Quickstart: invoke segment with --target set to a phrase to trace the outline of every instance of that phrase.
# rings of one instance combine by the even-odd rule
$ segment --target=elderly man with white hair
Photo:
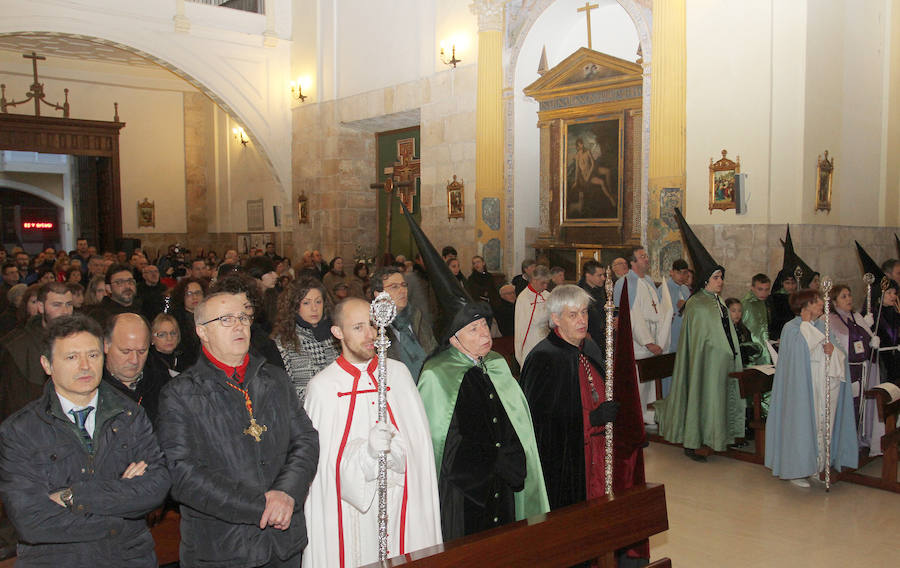
[[[545,338],[549,332],[549,318],[545,303],[549,294],[546,290],[550,279],[549,269],[542,265],[538,265],[533,271],[528,285],[517,297],[515,309],[515,355],[518,362],[521,366],[532,348]]]
[[[576,285],[563,285],[554,289],[546,303],[552,330],[531,352],[525,360],[520,381],[530,408],[551,510],[601,496],[605,493],[605,436],[601,435],[607,424],[614,421],[618,412],[619,402],[605,400],[603,352],[588,334],[588,310],[592,297]]]

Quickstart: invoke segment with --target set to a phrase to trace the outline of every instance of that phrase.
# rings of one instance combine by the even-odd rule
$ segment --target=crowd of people
[[[375,268],[336,257],[326,264],[319,251],[307,251],[296,268],[270,244],[243,257],[234,250],[193,256],[177,245],[152,263],[139,251],[100,254],[82,238],[70,253],[49,248],[35,256],[1,249],[3,329],[11,330],[0,340],[0,495],[17,534],[21,566],[47,566],[68,562],[123,566],[156,566],[153,544],[144,516],[160,507],[181,508],[181,566],[355,566],[378,560],[378,463],[383,454],[387,468],[388,550],[391,557],[603,495],[608,481],[623,489],[643,480],[644,429],[654,429],[699,462],[701,446],[721,451],[746,439],[746,404],[729,373],[754,365],[775,365],[766,439],[766,464],[776,475],[804,487],[826,467],[822,422],[832,422],[832,466],[855,467],[860,447],[878,454],[879,418],[861,393],[882,381],[900,379],[898,288],[900,261],[875,264],[860,246],[861,261],[886,287],[873,304],[856,311],[847,285],[831,287],[830,336],[825,336],[818,274],[797,256],[787,233],[784,266],[773,281],[760,272],[742,298],[721,298],[726,269],[713,259],[677,212],[691,262],[678,258],[661,284],[652,281],[648,252],[640,246],[609,264],[615,282],[617,385],[612,401],[605,394],[607,271],[599,261],[585,261],[576,285],[565,283],[565,270],[527,259],[520,274],[505,284],[487,270],[484,257],[474,256],[467,277],[452,245],[438,253],[412,219],[408,222],[421,253],[413,260],[390,258]],[[385,292],[397,309],[387,330],[388,421],[378,421],[378,360],[369,302]],[[675,367],[659,401],[653,388],[639,387],[633,361],[675,352]],[[644,566],[650,554],[645,540],[617,552],[619,566]],[[606,480],[605,428],[617,424],[615,480]],[[510,337],[513,348],[502,354],[493,351],[496,337]],[[822,410],[826,381],[831,389],[830,417]]]

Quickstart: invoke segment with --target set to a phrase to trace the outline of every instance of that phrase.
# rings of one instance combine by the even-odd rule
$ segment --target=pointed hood
[[[856,245],[859,258],[863,269],[863,273],[870,273],[874,275],[875,279],[873,285],[873,295],[877,295],[881,292],[876,292],[880,287],[883,280],[887,280],[887,286],[898,290],[898,284],[888,277],[881,268],[879,264],[871,257],[858,241],[854,241]]]
[[[725,274],[725,268],[714,260],[702,243],[696,236],[685,220],[680,209],[676,207],[674,210],[679,227],[686,246],[688,250],[697,279],[695,285],[698,289],[704,287],[715,271],[720,270],[724,280]]]
[[[819,274],[801,259],[795,252],[790,232],[789,225],[787,225],[785,238],[782,242],[784,250],[784,258],[782,268],[773,284],[773,289],[776,290],[780,289],[784,280],[789,277],[793,277],[798,266],[802,272],[801,278],[798,286],[803,289],[808,288],[815,276]]]
[[[475,302],[460,284],[440,255],[418,224],[412,217],[405,205],[401,199],[401,206],[409,227],[426,267],[430,284],[440,305],[446,316],[448,327],[441,332],[441,338],[445,344],[453,334],[463,327],[482,318],[486,318],[489,325],[493,315],[490,306],[482,302]]]
[[[900,258],[900,238],[896,233],[894,234],[895,238],[895,242],[897,250],[898,258]]]

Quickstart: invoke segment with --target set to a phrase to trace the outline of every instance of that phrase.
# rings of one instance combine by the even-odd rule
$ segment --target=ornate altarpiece
[[[605,265],[641,242],[642,100],[643,70],[641,65],[582,47],[524,89],[524,93],[539,102],[538,125],[540,132],[540,233],[532,246],[538,255],[546,255],[551,264],[565,267],[567,280],[578,279],[582,262],[594,257]]]

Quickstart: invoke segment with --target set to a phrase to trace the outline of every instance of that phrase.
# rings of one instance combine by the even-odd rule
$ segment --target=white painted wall
[[[693,0],[687,4],[687,167],[686,216],[692,224],[799,223],[852,226],[877,226],[884,223],[888,187],[896,188],[897,180],[888,177],[884,161],[891,159],[886,148],[898,125],[889,123],[891,58],[889,36],[889,0],[867,2],[798,0],[794,2],[746,2],[739,0]],[[750,202],[748,215],[708,210],[709,158],[718,159],[723,148],[728,150],[730,159],[741,156],[741,171],[749,175]],[[816,160],[827,149],[835,161],[832,212],[815,212]]]
[[[584,4],[576,0],[559,0],[547,8],[536,21],[526,36],[517,60],[513,95],[515,103],[514,192],[514,257],[511,266],[518,267],[524,258],[533,256],[533,250],[527,247],[525,232],[527,228],[537,228],[539,224],[539,203],[540,145],[537,115],[539,108],[537,102],[523,94],[523,89],[539,78],[537,71],[542,49],[546,45],[549,68],[553,67],[578,49],[587,45],[587,30],[585,16],[575,10]],[[599,0],[600,8],[592,11],[592,45],[595,50],[634,62],[639,42],[633,21],[616,0]]]
[[[266,4],[274,10],[270,17],[190,2],[184,3],[184,15],[190,26],[187,32],[175,31],[176,6],[182,1],[111,0],[0,0],[0,34],[23,32],[45,32],[86,36],[140,52],[169,67],[204,91],[239,121],[258,145],[285,194],[291,195],[291,145],[285,142],[290,139],[290,46],[293,0],[269,0]],[[272,25],[274,34],[264,39],[268,23]]]

